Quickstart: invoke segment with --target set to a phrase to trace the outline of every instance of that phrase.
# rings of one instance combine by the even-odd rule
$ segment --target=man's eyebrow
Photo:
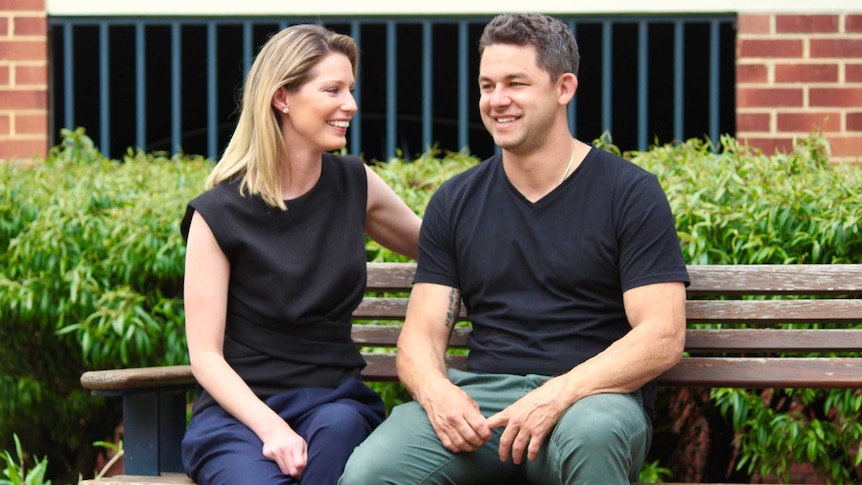
[[[503,80],[509,80],[528,77],[525,72],[519,72],[521,71],[517,72],[508,74],[503,77]],[[479,75],[479,81],[489,81],[491,78],[485,75]]]

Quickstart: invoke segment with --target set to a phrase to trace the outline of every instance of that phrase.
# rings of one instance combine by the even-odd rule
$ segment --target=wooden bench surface
[[[687,290],[686,314],[687,318],[686,355],[679,364],[657,379],[662,386],[767,388],[862,388],[862,302],[862,264],[836,265],[713,265],[688,267],[692,283]],[[362,376],[369,381],[397,381],[393,352],[405,313],[415,267],[414,263],[368,263],[368,295],[354,314],[353,337],[368,363]],[[195,382],[189,365],[131,369],[101,370],[83,373],[81,385],[97,394],[124,396],[124,418],[130,423],[130,413],[144,405],[133,403],[142,395],[175,395],[192,387]],[[465,348],[470,330],[465,322],[456,328],[450,341],[451,349]],[[120,477],[91,483],[102,485],[140,483],[191,483],[180,481],[135,481],[134,477]],[[467,357],[462,352],[448,357],[450,366],[464,369]],[[174,446],[177,429],[159,435],[170,435],[160,447]],[[178,471],[146,465],[144,474]],[[127,452],[131,437],[126,429]],[[148,423],[137,423],[141,429],[147,429]],[[131,457],[126,453],[127,473]]]

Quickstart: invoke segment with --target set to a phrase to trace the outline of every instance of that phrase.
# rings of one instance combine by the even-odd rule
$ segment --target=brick
[[[808,83],[834,83],[838,82],[838,64],[776,64],[775,69],[775,83],[795,83],[799,82]]]
[[[768,34],[772,32],[771,25],[771,20],[772,16],[768,14],[739,14],[737,21],[737,32],[740,34]]]
[[[7,40],[2,40],[0,43],[0,60],[7,60],[18,61],[22,60],[31,61],[47,61],[47,41],[29,41]]]
[[[766,65],[762,64],[736,64],[736,83],[764,83],[768,82],[768,69]]]
[[[822,106],[835,107],[857,107],[862,106],[862,88],[811,88],[809,92],[809,106],[814,107]]]
[[[43,158],[47,155],[48,149],[48,141],[46,136],[42,138],[25,139],[14,138],[0,141],[0,160],[17,160],[39,158]]]
[[[738,59],[745,58],[800,58],[803,54],[803,43],[801,39],[742,39],[737,41],[737,55]]]
[[[862,135],[856,136],[834,137],[827,137],[831,148],[831,155],[837,157],[845,157],[862,158]]]
[[[9,115],[0,114],[0,135],[6,135],[10,134],[11,124]]]
[[[48,100],[48,94],[46,90],[0,90],[0,109],[6,110],[25,109],[48,109],[47,98]]]
[[[41,17],[13,17],[13,24],[12,35],[17,36],[47,36],[47,17],[43,16]]]
[[[5,37],[9,35],[9,25],[8,18],[4,17],[0,17],[0,37]]]
[[[844,58],[857,58],[862,57],[862,38],[857,39],[810,39],[810,57],[815,58],[831,57]]]
[[[29,86],[47,86],[48,80],[48,69],[47,65],[16,65],[14,68],[14,82],[16,87]]]
[[[771,132],[771,115],[767,113],[738,113],[736,117],[736,127],[737,133],[750,132]]]
[[[779,112],[777,115],[777,130],[780,132],[798,132],[809,133],[813,131],[836,132],[841,131],[841,126],[842,114],[839,112],[817,112],[795,113],[783,113]]]
[[[862,113],[848,113],[846,116],[846,128],[848,132],[857,131],[862,132]]]
[[[47,112],[43,113],[23,114],[15,114],[14,118],[15,134],[18,135],[45,135],[48,131],[48,119]]]
[[[45,11],[45,0],[0,0],[0,11]]]
[[[839,32],[840,23],[840,19],[838,15],[776,15],[776,33],[832,33]]]
[[[0,87],[7,87],[11,84],[10,70],[9,66],[0,65]]]
[[[845,20],[845,32],[850,33],[858,33],[862,32],[862,14],[847,14]]]
[[[746,144],[751,148],[761,149],[764,154],[769,155],[775,154],[776,152],[789,153],[793,151],[793,138],[791,137],[782,138],[774,137],[739,137],[744,144]]]
[[[845,82],[862,82],[862,64],[851,64],[849,63],[845,65]]]
[[[737,106],[742,108],[749,107],[803,107],[803,92],[801,88],[745,88],[739,87],[737,90]]]

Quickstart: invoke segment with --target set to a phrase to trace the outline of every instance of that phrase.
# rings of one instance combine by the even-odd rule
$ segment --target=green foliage
[[[778,264],[801,263],[858,263],[862,254],[862,236],[860,232],[862,171],[856,165],[830,165],[821,143],[815,139],[800,140],[791,154],[766,156],[761,153],[752,153],[733,138],[724,136],[717,154],[711,144],[693,139],[683,144],[656,147],[647,152],[630,154],[632,161],[657,175],[664,187],[673,210],[687,262],[691,264]]]
[[[117,402],[93,397],[77,382],[83,370],[128,365],[150,365],[186,362],[180,289],[183,272],[184,247],[178,228],[186,200],[199,191],[210,168],[202,159],[172,160],[161,156],[130,152],[122,162],[106,160],[82,131],[63,131],[64,140],[39,167],[29,169],[0,164],[0,338],[5,343],[0,348],[0,436],[20,433],[28,448],[47,454],[53,468],[75,471],[80,466],[78,452],[97,439],[109,436],[119,417]],[[9,449],[10,441],[0,438],[2,448]]]
[[[770,391],[759,394],[732,389],[714,389],[711,394],[722,413],[730,419],[736,432],[735,442],[739,451],[738,469],[744,468],[750,473],[756,472],[763,476],[776,475],[785,481],[789,480],[790,466],[796,463],[810,463],[837,483],[851,483],[852,469],[862,464],[862,394],[857,390],[837,390],[826,392],[810,389],[795,389]]]
[[[396,158],[386,162],[378,162],[373,165],[374,170],[416,213],[422,216],[432,195],[439,185],[452,176],[465,170],[478,163],[478,159],[466,153],[446,153],[442,158],[435,148],[413,161],[408,161]],[[407,261],[407,258],[392,252],[382,247],[374,241],[369,240],[366,249],[369,261]]]
[[[0,485],[50,485],[51,481],[45,479],[46,475],[48,462],[44,457],[41,459],[35,459],[32,468],[28,469],[25,460],[20,441],[17,435],[14,435],[14,441],[17,458],[13,458],[7,450],[0,458],[3,458],[5,465],[3,472],[4,479],[0,479]]]
[[[830,164],[821,141],[813,138],[799,141],[791,154],[766,156],[749,150],[730,137],[722,137],[719,149],[699,140],[653,148],[649,152],[626,154],[636,163],[656,174],[664,186],[673,211],[686,260],[690,264],[862,263],[862,234],[858,225],[862,207],[862,171],[858,166]],[[862,463],[862,427],[859,423],[862,394],[857,390],[796,389],[757,391],[741,389],[713,389],[711,395],[714,403],[733,425],[738,469],[763,476],[774,475],[788,479],[791,465],[808,462],[840,484],[850,482],[853,468]]]
[[[652,461],[644,464],[640,470],[638,482],[643,483],[659,483],[672,476],[671,470],[660,465],[658,461]]]

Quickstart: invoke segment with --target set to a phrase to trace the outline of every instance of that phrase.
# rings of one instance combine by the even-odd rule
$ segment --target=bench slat
[[[693,296],[716,295],[780,294],[862,295],[862,264],[789,264],[785,265],[687,265],[692,283],[687,292]],[[416,263],[368,263],[368,290],[385,291],[408,291],[411,287]]]
[[[802,300],[687,300],[686,305],[686,313],[689,323],[795,323],[862,323],[862,300],[854,299],[804,299]],[[408,302],[408,298],[365,298],[353,314],[355,320],[403,320]],[[466,311],[462,308],[460,319],[467,320]]]
[[[402,328],[400,325],[381,325],[364,324],[352,326],[352,339],[359,347],[366,346],[395,347]],[[467,338],[472,330],[468,327],[456,327],[453,331],[450,338],[449,346],[455,348],[466,348]]]
[[[682,359],[678,365],[663,374],[658,380],[659,384],[666,386],[697,387],[733,387],[757,389],[762,388],[859,388],[862,372],[862,358],[746,358],[693,357]]]
[[[862,299],[828,299],[808,300],[725,300],[705,301],[699,300],[686,302],[686,315],[688,323],[755,323],[759,324],[804,323],[862,324]]]
[[[408,291],[412,288],[413,279],[416,267],[416,263],[372,263],[367,263],[367,289],[373,291]]]
[[[862,295],[862,264],[789,264],[787,265],[692,265],[686,266],[692,283],[688,289],[688,293],[693,296],[714,295],[779,294]]]
[[[685,350],[692,353],[705,352],[733,352],[737,353],[756,352],[782,353],[845,352],[858,352],[862,345],[862,330],[830,329],[791,330],[779,329],[688,329],[686,335]]]
[[[352,315],[353,320],[360,320],[364,319],[371,320],[377,319],[382,320],[404,320],[408,303],[408,298],[396,297],[365,297]],[[466,309],[462,306],[459,317],[460,320],[467,320]]]
[[[862,332],[850,329],[731,329],[688,329],[686,336],[686,350],[690,352],[852,352],[862,348]],[[370,325],[354,325],[353,330],[353,339],[359,346],[378,347],[394,347],[402,326],[394,325]],[[450,348],[464,348],[470,332],[469,327],[457,327],[453,332],[450,341]]]

